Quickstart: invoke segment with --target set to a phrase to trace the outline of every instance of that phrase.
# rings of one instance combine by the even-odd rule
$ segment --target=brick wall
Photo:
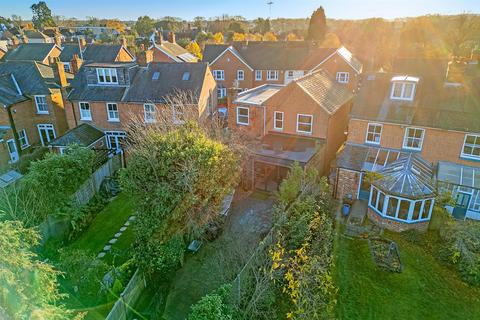
[[[175,60],[174,60],[162,51],[155,47],[154,49],[153,47],[153,62],[175,62]]]
[[[134,61],[134,58],[129,54],[125,48],[121,48],[121,49],[119,52],[118,56],[117,56],[115,61],[118,62],[129,62]]]
[[[347,84],[343,84],[351,91],[354,91],[358,85],[358,76],[356,72],[343,58],[336,54],[323,63],[319,68],[327,71],[333,78],[335,81],[337,72],[349,72],[349,81]]]
[[[397,232],[401,232],[409,230],[425,231],[428,229],[429,221],[425,222],[413,223],[402,223],[402,222],[382,217],[370,208],[368,208],[367,211],[368,218],[373,222],[379,226],[383,228]]]
[[[465,137],[465,132],[443,130],[441,129],[425,128],[425,134],[421,155],[424,159],[432,163],[436,163],[439,161],[446,161],[473,166],[478,166],[478,162],[462,159],[460,157]],[[382,147],[400,149],[402,148],[405,131],[408,126],[396,124],[383,124],[382,134],[380,144]],[[347,141],[364,145],[369,121],[355,119],[351,119],[349,123],[349,130]],[[370,123],[380,123],[371,120]]]
[[[234,55],[231,51],[228,51],[224,54],[213,64],[210,67],[212,71],[217,70],[224,70],[225,78],[224,80],[217,80],[218,85],[222,85],[227,88],[232,88],[237,77],[237,70],[244,70],[244,80],[239,82],[239,88],[247,89],[253,87],[253,73],[250,68]]]
[[[348,195],[352,195],[354,200],[357,198],[357,193],[360,182],[360,172],[357,172],[340,168],[338,168],[336,174],[336,199],[341,200]]]

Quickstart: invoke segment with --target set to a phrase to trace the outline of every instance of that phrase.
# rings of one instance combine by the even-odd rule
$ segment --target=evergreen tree
[[[312,15],[311,19],[310,20],[308,31],[307,40],[323,41],[325,37],[327,31],[326,18],[325,13],[323,7],[321,7],[315,11]]]
[[[56,25],[52,16],[51,10],[49,9],[47,5],[44,1],[41,1],[36,4],[34,4],[30,7],[33,13],[32,21],[36,29],[42,29],[46,27],[55,27]]]

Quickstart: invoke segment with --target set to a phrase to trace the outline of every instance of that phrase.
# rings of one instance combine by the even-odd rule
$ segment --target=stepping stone
[[[128,221],[126,222],[125,222],[124,226],[128,227],[130,224],[130,222]]]
[[[137,216],[133,215],[129,217],[130,222],[131,221],[135,221],[136,219],[136,217]]]
[[[118,239],[116,238],[114,238],[110,240],[109,243],[109,244],[113,244],[117,242]]]
[[[97,257],[98,258],[100,259],[104,257],[106,254],[105,252],[100,252]]]
[[[103,251],[109,251],[111,249],[111,245],[106,245],[103,249]]]
[[[126,227],[121,227],[120,230],[122,232],[123,232],[128,228]]]
[[[119,238],[122,234],[123,233],[119,232],[115,234],[115,238]]]

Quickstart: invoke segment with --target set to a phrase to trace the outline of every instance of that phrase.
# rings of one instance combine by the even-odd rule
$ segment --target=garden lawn
[[[367,241],[358,239],[350,240],[338,235],[336,241],[336,268],[335,275],[339,289],[339,297],[337,307],[337,318],[342,319],[470,319],[480,319],[480,289],[471,287],[461,281],[456,271],[438,263],[435,258],[421,247],[406,240],[401,235],[389,233],[385,236],[398,242],[404,269],[402,273],[389,273],[378,268],[372,260]]]
[[[88,229],[74,242],[69,247],[69,249],[80,249],[90,251],[91,253],[98,254],[108,242],[122,226],[133,212],[133,204],[130,198],[125,193],[120,193],[117,197],[112,200],[95,218]],[[127,230],[130,234],[132,228],[131,224],[120,238],[124,237],[127,238]],[[117,243],[121,246],[126,246],[126,242],[124,240],[120,240],[112,247],[117,247]]]

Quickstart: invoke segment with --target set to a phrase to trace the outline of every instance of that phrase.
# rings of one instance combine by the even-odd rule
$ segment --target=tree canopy
[[[315,11],[312,15],[310,21],[307,36],[307,40],[323,41],[325,37],[327,30],[326,18],[325,13],[323,7],[321,7]]]
[[[52,27],[56,26],[51,11],[47,5],[45,1],[41,1],[36,4],[34,4],[30,7],[33,13],[32,21],[36,29],[42,29],[46,27]]]
[[[141,36],[148,37],[152,32],[154,28],[155,24],[154,20],[148,16],[141,16],[140,18],[139,16],[135,24],[135,29],[137,33]]]

